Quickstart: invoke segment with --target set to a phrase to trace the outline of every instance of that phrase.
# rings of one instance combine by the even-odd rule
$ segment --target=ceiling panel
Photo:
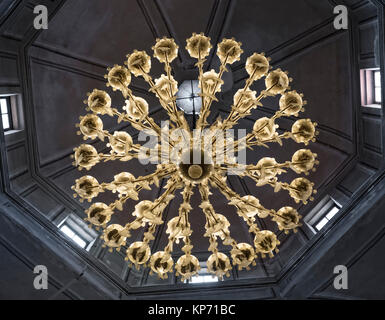
[[[115,0],[111,3],[104,0],[83,1],[73,0],[68,0],[60,11],[50,23],[49,29],[42,33],[37,41],[38,44],[48,46],[69,54],[79,56],[106,65],[110,65],[122,63],[125,59],[126,54],[131,52],[135,49],[149,51],[156,39],[148,26],[142,11],[137,1],[131,0]]]
[[[272,0],[268,1],[262,0],[255,0],[251,2],[248,0],[238,0],[235,7],[229,26],[226,32],[226,37],[234,37],[244,45],[244,58],[250,55],[254,52],[268,52],[275,48],[309,30],[333,16],[333,8],[328,1],[300,0],[283,1],[279,0]]]
[[[167,23],[173,36],[175,37],[181,49],[184,50],[187,38],[191,37],[193,32],[197,33],[209,31],[210,30],[206,30],[210,21],[210,18],[213,13],[214,5],[219,1],[213,0],[198,0],[194,1],[178,0],[156,0],[160,11],[162,12],[165,19],[165,23]]]

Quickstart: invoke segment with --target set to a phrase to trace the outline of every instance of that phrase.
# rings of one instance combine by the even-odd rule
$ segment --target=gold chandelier
[[[195,130],[191,130],[183,112],[178,109],[176,98],[178,84],[172,75],[171,62],[177,58],[179,48],[171,38],[157,39],[153,48],[155,58],[164,64],[165,74],[154,81],[150,75],[151,59],[144,51],[135,51],[127,56],[126,67],[116,65],[112,68],[108,68],[107,83],[114,91],[119,90],[127,101],[122,111],[112,107],[110,97],[107,92],[95,89],[85,102],[90,113],[80,118],[78,135],[82,134],[85,140],[98,138],[103,141],[108,140],[107,147],[112,148],[109,154],[98,153],[91,144],[83,144],[74,149],[74,164],[80,169],[90,170],[97,163],[115,160],[126,161],[136,158],[140,161],[149,161],[158,163],[156,169],[152,174],[136,177],[130,173],[123,172],[115,176],[111,183],[99,183],[95,177],[87,175],[78,179],[72,188],[81,201],[86,200],[90,202],[101,193],[108,190],[118,194],[117,200],[109,205],[99,202],[93,203],[86,211],[87,221],[98,228],[103,228],[102,238],[111,251],[125,245],[131,230],[144,228],[143,240],[131,243],[127,250],[126,260],[137,267],[147,266],[162,279],[167,278],[167,273],[174,272],[183,281],[197,274],[200,269],[200,262],[192,253],[193,246],[190,240],[192,232],[189,220],[190,202],[194,189],[198,189],[202,199],[200,206],[206,219],[205,235],[208,239],[211,254],[207,261],[208,271],[221,279],[236,265],[241,270],[255,264],[258,253],[263,259],[268,254],[271,258],[280,243],[273,231],[259,229],[255,218],[270,218],[277,223],[279,230],[296,232],[301,217],[293,207],[286,206],[277,211],[263,207],[259,200],[252,195],[242,196],[233,191],[226,182],[228,172],[253,179],[257,186],[270,185],[275,192],[286,190],[296,203],[313,200],[314,184],[302,176],[289,183],[278,181],[278,176],[290,169],[299,174],[308,174],[318,163],[316,154],[307,149],[301,149],[294,153],[290,161],[279,163],[273,158],[266,157],[259,160],[257,164],[239,163],[233,155],[258,146],[267,147],[269,143],[279,143],[282,147],[283,139],[290,139],[306,145],[315,140],[317,124],[308,119],[301,119],[295,122],[290,130],[279,135],[275,121],[282,116],[298,116],[306,102],[301,94],[290,90],[288,73],[279,69],[273,70],[264,54],[255,53],[247,59],[245,68],[249,76],[243,89],[237,91],[228,117],[223,120],[219,118],[210,126],[207,122],[211,106],[223,83],[222,76],[227,70],[227,66],[239,60],[242,53],[241,44],[233,39],[225,39],[216,47],[221,66],[218,73],[213,70],[204,73],[204,64],[212,47],[209,37],[195,33],[187,41],[186,48],[192,58],[198,59],[196,65],[199,72],[199,85],[202,104]],[[226,198],[249,227],[249,231],[254,237],[254,244],[239,243],[230,236],[230,223],[224,214],[217,213],[210,202],[210,188],[217,188]],[[271,118],[263,117],[256,121],[251,132],[237,140],[226,133],[261,104],[264,97],[280,95],[279,109]],[[167,127],[160,127],[149,115],[149,104],[142,98],[135,96],[130,88],[131,75],[143,78],[168,114],[170,123]],[[111,216],[122,209],[128,199],[139,200],[139,192],[144,189],[151,190],[151,184],[158,186],[161,179],[168,179],[162,194],[155,201],[142,200],[133,209],[133,220],[125,225],[109,224]],[[136,129],[156,137],[158,142],[153,149],[134,143],[132,138],[127,132],[117,131],[112,134],[104,129],[100,115],[117,116],[118,122],[127,121]],[[182,199],[178,215],[167,222],[168,243],[162,251],[152,253],[149,244],[154,238],[156,227],[164,223],[162,213],[174,197],[175,192],[181,189]],[[266,89],[258,95],[251,89],[252,83],[264,77]],[[172,257],[174,247],[181,239],[184,245],[180,248],[184,253],[175,263]],[[217,249],[219,239],[230,248],[230,257]]]

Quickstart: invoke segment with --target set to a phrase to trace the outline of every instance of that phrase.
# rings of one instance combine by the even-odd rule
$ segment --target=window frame
[[[361,98],[361,105],[364,107],[381,108],[383,99],[382,94],[382,85],[381,81],[382,77],[381,70],[378,68],[369,68],[365,69],[360,69],[360,76]],[[380,88],[381,92],[381,101],[378,101],[375,94],[376,88]],[[380,75],[380,85],[376,87],[375,77],[377,73]]]
[[[99,236],[99,234],[87,226],[82,219],[73,214],[66,215],[57,218],[56,224],[59,232],[68,239],[70,240],[80,248],[90,252],[91,249]],[[62,229],[63,227],[67,227],[70,231],[74,233],[72,237],[66,234]],[[77,236],[82,241],[87,244],[83,247],[77,242],[73,238]]]
[[[381,72],[378,68],[378,70],[373,70],[373,100],[374,104],[382,105],[382,95],[381,88],[382,90],[381,81]],[[380,100],[377,100],[376,97],[376,89],[380,88]],[[380,78],[380,82],[378,86],[376,84],[376,79],[375,81],[376,75],[377,74],[379,74]]]
[[[81,248],[85,250],[87,250],[87,249],[90,244],[90,242],[89,242],[76,232],[65,220],[59,227],[59,230],[67,237]],[[65,231],[61,230],[65,227],[73,233],[73,235],[72,236],[68,235]],[[83,245],[82,247],[75,239],[75,237],[78,237],[81,241],[85,243],[84,247]]]
[[[4,129],[3,121],[1,118],[2,128],[2,129],[4,133],[9,131],[14,130],[13,117],[12,113],[11,98],[10,96],[0,96],[0,101],[5,99],[7,108],[7,113],[3,113],[0,107],[0,111],[1,117],[3,117],[3,115],[7,115],[9,123],[9,127],[6,129]]]
[[[220,280],[217,276],[210,273],[207,268],[206,262],[201,262],[200,264],[201,268],[197,274],[191,277],[191,279],[186,279],[183,283],[190,285],[202,285],[219,283],[220,282],[224,280]],[[199,281],[200,277],[202,279],[208,279],[205,277],[209,277],[212,278],[212,282],[211,279],[208,281]]]
[[[340,210],[341,209],[333,200],[333,203],[328,202],[327,206],[329,207],[325,210],[325,211],[312,225],[314,229],[318,232],[320,232],[325,226],[325,225],[329,223]],[[318,230],[318,225],[325,220],[326,220],[325,224],[320,228]],[[329,219],[328,215],[335,209],[337,209],[337,213],[336,211]]]
[[[325,225],[330,221],[337,215],[338,215],[340,210],[342,209],[342,205],[337,201],[330,195],[326,195],[304,218],[303,222],[304,221],[311,231],[315,234],[319,233],[323,229],[324,225],[319,231],[316,226],[327,216],[334,207],[338,208],[338,212],[331,217],[325,224]]]

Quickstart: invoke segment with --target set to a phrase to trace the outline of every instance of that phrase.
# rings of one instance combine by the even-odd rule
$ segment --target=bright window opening
[[[64,213],[56,218],[54,222],[57,226],[59,231],[61,232],[79,246],[87,251],[91,250],[99,234],[94,230],[89,228],[87,224],[81,218],[74,214],[69,214],[66,212],[62,212]]]
[[[333,205],[319,221],[315,224],[315,228],[319,231],[338,213],[340,209],[335,205],[334,206]]]
[[[10,98],[8,97],[0,97],[0,101],[1,117],[3,129],[4,131],[8,131],[13,129],[12,116]]]
[[[375,71],[374,74],[374,102],[378,104],[381,104],[382,100],[381,83],[381,75],[380,71]]]
[[[203,267],[199,272],[198,275],[194,276],[189,280],[185,280],[185,283],[194,284],[208,283],[212,283],[219,282],[219,278],[213,275],[208,272],[207,268]]]
[[[206,283],[217,282],[220,280],[216,277],[211,275],[199,275],[197,276],[192,278],[190,282],[191,284],[198,283]]]
[[[342,206],[342,205],[329,195],[327,195],[321,200],[320,200],[318,204],[305,216],[304,221],[315,234],[324,228],[339,212]]]
[[[68,225],[64,224],[60,227],[60,229],[66,236],[72,240],[79,246],[82,248],[86,248],[88,245],[88,243],[78,235],[76,234],[74,230],[69,227]]]
[[[362,106],[372,107],[381,108],[382,100],[381,73],[379,69],[363,69],[360,71],[361,91],[361,102]]]

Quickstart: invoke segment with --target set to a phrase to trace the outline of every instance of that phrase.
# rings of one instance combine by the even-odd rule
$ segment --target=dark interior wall
[[[252,36],[267,24],[247,25],[253,16],[247,1],[215,1],[202,3],[211,14],[202,15],[182,29],[184,10],[171,0],[159,5],[159,1],[135,1],[136,16],[141,14],[133,28],[152,22],[152,28],[146,28],[142,38],[130,33],[129,48],[111,40],[115,49],[98,45],[98,51],[87,59],[94,44],[84,42],[84,37],[71,37],[65,24],[78,1],[43,1],[52,13],[52,29],[38,37],[31,26],[33,1],[9,1],[0,13],[0,93],[22,93],[26,115],[26,130],[2,139],[3,219],[0,232],[0,247],[7,263],[0,266],[10,277],[1,277],[2,289],[13,283],[14,290],[0,294],[12,298],[112,299],[127,298],[209,298],[228,299],[236,289],[238,299],[311,298],[369,298],[385,296],[382,290],[373,291],[375,281],[361,270],[370,265],[376,275],[384,262],[375,258],[381,251],[383,228],[381,188],[373,189],[383,171],[383,110],[364,109],[359,104],[358,69],[383,66],[383,51],[375,46],[376,35],[381,27],[383,11],[369,1],[346,1],[350,9],[352,26],[349,32],[336,33],[332,28],[332,6],[329,1],[298,1],[297,14],[308,14],[306,23],[298,26],[297,21],[285,20],[287,28],[283,34],[271,27],[253,40]],[[341,215],[323,232],[314,237],[305,224],[298,234],[287,237],[280,233],[282,242],[281,253],[274,259],[260,264],[257,269],[247,274],[236,274],[237,281],[223,288],[204,286],[197,289],[167,285],[140,273],[127,276],[128,270],[121,254],[109,254],[97,241],[91,255],[84,254],[60,234],[52,223],[65,212],[83,215],[83,207],[71,199],[72,192],[69,188],[77,174],[72,168],[68,156],[71,148],[78,143],[73,124],[82,111],[80,105],[86,91],[104,84],[105,67],[122,61],[126,52],[135,48],[149,50],[154,41],[154,35],[173,34],[182,44],[191,31],[206,31],[215,41],[224,36],[234,36],[243,42],[249,54],[254,50],[266,50],[273,59],[274,66],[290,70],[298,89],[303,89],[313,103],[308,116],[320,123],[320,138],[314,149],[325,161],[315,177],[319,189],[318,201],[328,194],[336,194],[346,206]],[[330,285],[333,266],[337,260],[352,267],[352,286],[349,292],[336,292]],[[52,274],[51,289],[46,292],[34,290],[32,269],[34,264],[48,264]],[[232,67],[233,88],[222,96],[223,103],[242,85],[245,75],[242,64]],[[253,185],[235,180],[231,182],[240,193],[259,194]],[[253,114],[253,118],[272,114],[275,105],[268,104]],[[90,11],[79,10],[80,18],[89,13],[90,22],[103,7],[101,4]],[[186,54],[182,55],[180,68],[190,64]],[[279,11],[277,21],[287,18],[287,10]],[[139,80],[136,84],[139,92],[149,98]],[[226,115],[225,103],[217,108],[219,114]],[[161,119],[164,115],[154,107],[154,118]],[[252,126],[252,119],[245,119],[245,128]],[[150,15],[143,18],[141,3]],[[289,119],[281,125],[289,128],[293,120]],[[129,285],[137,286],[138,281],[147,285],[134,289]],[[100,23],[95,22],[94,31],[99,33]],[[115,26],[109,32],[101,30],[108,38]],[[362,234],[364,238],[354,237],[349,234]],[[322,107],[329,106],[333,116]],[[316,201],[307,208],[307,212],[316,205]],[[239,237],[243,236],[244,229],[239,229]],[[178,209],[175,203],[170,212]],[[299,259],[308,263],[296,264]],[[309,81],[309,72],[315,81]],[[57,123],[67,124],[58,128]],[[322,96],[317,96],[323,87]]]
[[[285,297],[294,298],[335,299],[385,299],[384,273],[385,261],[382,253],[385,245],[385,228],[384,213],[385,203],[384,192],[385,178],[382,174],[374,184],[372,189],[368,191],[350,207],[346,213],[346,219],[344,224],[337,225],[330,229],[318,242],[313,244],[317,249],[297,266],[297,270],[294,277],[289,282],[283,282],[284,287],[282,292]],[[348,290],[336,290],[333,285],[335,276],[334,269],[336,265],[343,265],[347,267],[348,273]],[[315,277],[323,280],[315,282]]]
[[[2,261],[0,265],[0,299],[54,299],[67,300],[90,299],[110,299],[119,297],[117,292],[107,281],[101,282],[101,276],[95,277],[93,270],[87,269],[85,264],[80,257],[76,257],[76,253],[63,243],[63,238],[58,238],[51,234],[43,226],[38,224],[27,211],[23,212],[19,206],[14,206],[10,200],[1,195],[0,200],[1,204],[0,213],[0,252]],[[34,286],[34,278],[39,275],[34,273],[35,266],[44,265],[48,271],[48,290],[36,290]]]

